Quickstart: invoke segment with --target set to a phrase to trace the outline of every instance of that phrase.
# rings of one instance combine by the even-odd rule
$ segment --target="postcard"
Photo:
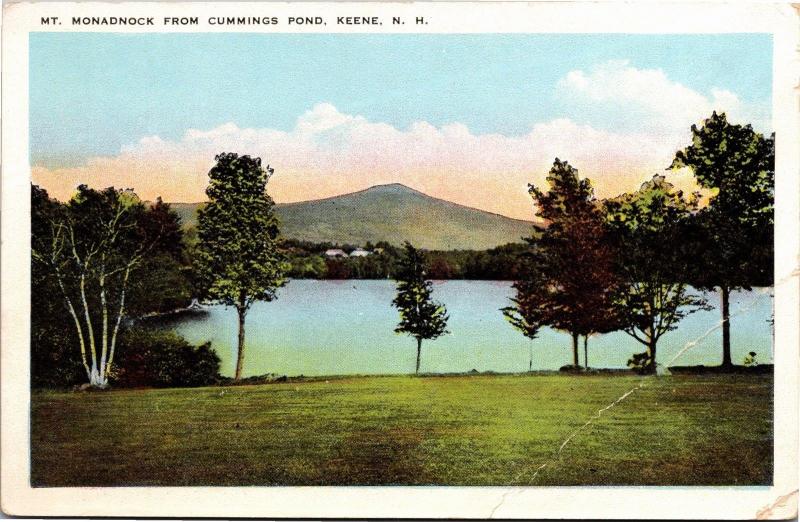
[[[342,518],[605,518],[785,519],[797,516],[800,156],[798,9],[787,3],[448,2],[444,3],[12,2],[4,5],[2,93],[2,510],[10,516]]]

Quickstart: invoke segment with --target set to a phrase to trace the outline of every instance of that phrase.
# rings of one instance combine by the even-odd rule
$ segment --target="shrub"
[[[157,331],[138,328],[126,332],[120,343],[118,360],[112,375],[115,385],[127,387],[183,387],[204,386],[217,383],[219,379],[220,359],[208,342],[196,347],[172,332]]]
[[[650,356],[646,351],[642,353],[638,353],[633,355],[627,362],[628,367],[629,367],[637,373],[644,374],[648,373],[652,371],[652,360]]]
[[[745,357],[743,361],[743,365],[747,367],[757,366],[759,364],[757,359],[757,355],[756,352],[750,351]]]

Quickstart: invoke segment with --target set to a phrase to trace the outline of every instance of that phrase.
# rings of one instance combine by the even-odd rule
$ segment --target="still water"
[[[414,373],[416,342],[408,336],[394,333],[399,313],[390,305],[396,290],[393,282],[381,280],[354,280],[336,281],[294,280],[279,291],[279,298],[271,303],[255,303],[247,317],[244,374],[317,375]],[[446,305],[450,316],[448,327],[451,333],[436,340],[423,342],[421,372],[462,372],[471,371],[521,372],[528,370],[529,350],[533,348],[533,369],[553,370],[572,362],[571,336],[545,328],[535,340],[528,340],[506,322],[499,309],[508,305],[513,292],[509,282],[449,280],[434,283],[434,298]],[[732,361],[740,365],[748,352],[755,351],[759,363],[772,363],[772,340],[770,320],[772,311],[771,288],[734,293],[731,298]],[[667,362],[690,341],[703,338],[672,364],[679,365],[715,365],[721,363],[721,330],[708,331],[720,321],[718,293],[708,292],[703,294],[716,309],[690,314],[659,341],[658,362]],[[222,360],[222,374],[233,375],[237,334],[237,317],[234,309],[211,305],[208,315],[183,318],[171,325],[173,329],[194,344],[210,341]],[[589,366],[599,368],[624,368],[631,354],[644,351],[643,346],[622,331],[589,338]],[[583,361],[583,348],[581,343],[581,365]]]

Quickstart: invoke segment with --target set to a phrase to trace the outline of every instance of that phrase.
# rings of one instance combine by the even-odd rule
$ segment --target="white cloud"
[[[730,120],[739,123],[752,123],[757,130],[767,132],[772,128],[769,119],[769,108],[763,104],[744,103],[736,94],[724,89],[714,88],[707,94],[701,93],[668,78],[661,69],[641,69],[634,67],[626,60],[612,60],[598,65],[587,72],[582,70],[571,71],[558,82],[559,96],[566,105],[582,115],[609,122],[618,127],[669,137],[676,136],[685,137],[690,126],[709,116],[712,111],[726,112]]]
[[[124,147],[117,156],[90,158],[84,166],[56,169],[33,167],[33,180],[49,189],[56,197],[67,198],[78,183],[102,186],[132,187],[146,200],[160,196],[169,201],[196,201],[204,199],[206,176],[215,155],[225,150],[259,156],[277,170],[269,188],[276,200],[283,202],[319,198],[365,188],[375,184],[399,182],[451,201],[520,218],[532,218],[531,202],[526,190],[529,182],[542,184],[555,156],[569,161],[592,180],[601,197],[632,189],[669,163],[673,148],[645,134],[616,134],[561,119],[535,125],[529,133],[515,137],[496,134],[475,135],[461,122],[438,127],[419,120],[403,130],[382,122],[369,122],[362,116],[343,114],[332,105],[322,102],[299,117],[292,131],[263,128],[240,128],[232,122],[207,130],[189,129],[180,140],[166,140],[154,135]]]

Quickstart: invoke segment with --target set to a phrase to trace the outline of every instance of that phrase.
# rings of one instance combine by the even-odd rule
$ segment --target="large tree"
[[[288,268],[278,245],[279,226],[273,211],[274,202],[265,189],[274,169],[261,167],[261,159],[234,153],[222,153],[214,157],[217,163],[209,172],[209,184],[206,191],[209,201],[198,213],[198,242],[195,255],[195,273],[197,288],[201,298],[234,307],[238,315],[238,337],[235,379],[241,380],[245,347],[245,321],[248,310],[256,301],[271,301],[275,299],[277,289],[285,283],[284,272]]]
[[[147,208],[132,191],[109,188],[99,191],[80,185],[74,197],[65,204],[50,199],[45,191],[36,186],[32,186],[32,258],[35,289],[57,288],[80,351],[80,362],[91,385],[101,387],[108,385],[120,331],[125,317],[129,315],[131,290],[151,279],[143,269],[150,257],[163,253],[168,256],[175,240],[168,231],[179,229],[178,218],[163,203]],[[43,296],[39,295],[34,301],[38,308],[32,310],[32,324],[41,325],[45,309],[38,306]],[[134,308],[147,309],[147,303],[139,302]]]
[[[698,286],[704,288],[718,288],[721,294],[723,367],[732,367],[730,340],[730,295],[732,291],[757,285],[771,285],[773,280],[774,202],[774,136],[767,137],[757,132],[749,125],[738,125],[729,123],[725,115],[714,112],[700,127],[691,126],[692,144],[677,152],[671,168],[689,167],[702,187],[713,190],[708,206],[697,216],[703,230],[704,243],[697,247],[698,268],[693,279]]]
[[[405,333],[415,338],[417,342],[417,351],[415,373],[419,373],[422,341],[426,339],[432,340],[450,332],[446,331],[448,316],[445,306],[432,299],[432,282],[428,279],[425,254],[406,241],[405,246],[405,255],[400,262],[396,277],[397,285],[397,294],[392,303],[399,310],[400,316],[400,322],[395,329],[395,333]]]
[[[678,322],[687,315],[704,307],[705,301],[688,290],[687,275],[691,261],[686,251],[686,232],[692,220],[692,213],[697,207],[697,194],[687,198],[662,176],[656,175],[636,192],[623,194],[604,203],[618,254],[618,271],[625,282],[625,290],[618,295],[618,313],[622,320],[625,332],[646,347],[646,352],[633,357],[629,363],[648,372],[656,372],[657,341],[666,333],[676,328]]]
[[[529,190],[537,209],[536,215],[546,224],[543,230],[536,229],[530,241],[536,261],[535,266],[543,273],[536,278],[544,278],[546,293],[536,288],[534,298],[546,300],[539,305],[548,309],[547,325],[568,332],[572,335],[573,366],[579,367],[578,345],[579,337],[583,334],[586,351],[586,338],[592,334],[612,331],[618,327],[614,303],[619,284],[614,268],[613,250],[608,242],[605,219],[600,205],[596,199],[590,181],[579,177],[578,171],[567,162],[556,158],[547,178],[549,190],[545,191],[529,184]]]

